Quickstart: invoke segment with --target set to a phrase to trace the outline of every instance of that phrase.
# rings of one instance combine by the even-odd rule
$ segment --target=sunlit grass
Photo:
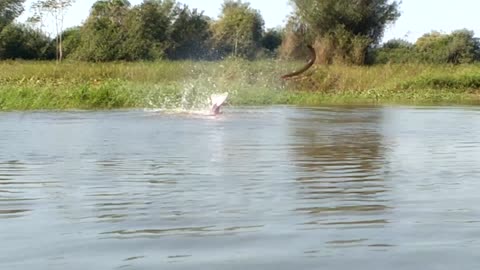
[[[167,108],[202,106],[207,100],[209,93],[229,92],[228,105],[267,105],[278,104],[301,105],[348,104],[480,104],[480,65],[451,66],[419,65],[383,65],[369,67],[319,66],[308,72],[303,80],[283,81],[280,76],[301,66],[303,62],[286,62],[273,60],[251,61],[229,59],[220,62],[166,61],[157,62],[113,63],[101,63],[65,62],[58,65],[53,62],[40,62],[8,61],[0,62],[0,110],[60,109],[94,109],[162,107]]]

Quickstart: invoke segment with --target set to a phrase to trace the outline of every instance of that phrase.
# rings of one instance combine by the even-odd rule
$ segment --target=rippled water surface
[[[229,108],[219,117],[143,111],[0,113],[0,269],[275,269],[473,269],[480,265],[480,151],[480,110],[473,108],[414,108],[410,107],[340,108],[308,108],[273,107],[269,108]]]

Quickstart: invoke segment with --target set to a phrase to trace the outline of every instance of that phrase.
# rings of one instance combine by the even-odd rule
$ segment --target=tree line
[[[12,23],[14,17],[21,13],[24,0],[9,0],[9,4],[0,8],[4,10],[16,10],[16,12],[0,25],[0,58],[5,59],[13,58],[38,59],[68,58],[89,61],[111,61],[124,60],[128,61],[166,59],[219,59],[229,56],[241,57],[252,59],[273,54],[281,42],[281,30],[271,29],[265,30],[264,21],[259,11],[252,8],[250,4],[240,1],[226,0],[223,4],[220,18],[213,20],[196,9],[192,9],[174,0],[144,0],[141,4],[133,6],[127,0],[100,0],[94,3],[88,17],[83,25],[63,30],[56,27],[57,36],[52,39],[42,30],[42,23],[47,15],[55,14],[55,21],[61,23],[59,15],[66,10],[72,1],[60,0],[39,0],[34,6],[36,14],[24,24]]]
[[[263,18],[259,11],[252,8],[249,3],[241,0],[224,0],[219,18],[213,19],[196,9],[172,0],[144,0],[140,5],[132,5],[126,0],[100,0],[94,3],[84,24],[63,30],[63,17],[75,0],[38,0],[31,6],[35,14],[24,23],[15,23],[14,19],[24,12],[24,0],[1,0],[0,5],[0,59],[20,59],[61,60],[65,58],[92,62],[149,60],[168,59],[216,60],[231,56],[252,59],[271,57],[287,59],[306,59],[308,44],[312,45],[317,53],[317,63],[326,64],[336,63],[361,65],[379,63],[470,63],[480,60],[480,43],[471,30],[457,30],[448,35],[435,32],[425,34],[413,44],[399,38],[380,44],[385,28],[400,17],[399,2],[386,0],[290,0],[294,10],[284,27],[272,29],[265,29]],[[45,32],[44,25],[47,18],[53,18],[55,25],[55,37],[51,37]]]

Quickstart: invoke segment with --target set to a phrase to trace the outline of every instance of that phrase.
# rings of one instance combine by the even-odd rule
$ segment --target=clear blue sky
[[[478,21],[478,10],[480,10],[480,0],[404,0],[400,7],[402,15],[398,21],[387,29],[383,40],[388,40],[392,38],[404,38],[411,41],[415,41],[419,37],[425,33],[435,30],[448,33],[455,29],[466,28],[475,31],[476,37],[480,36],[480,24]],[[290,13],[292,9],[287,0],[250,0],[251,6],[260,11],[265,21],[267,28],[284,25],[286,17]],[[90,7],[96,0],[76,0],[76,3],[70,9],[66,17],[65,24],[66,27],[80,24],[88,17]],[[192,8],[196,8],[200,10],[204,10],[206,15],[216,19],[220,11],[220,7],[224,0],[179,0],[177,1],[186,4]],[[33,0],[26,0],[27,11],[18,19],[23,22],[30,14],[29,7]],[[130,0],[132,5],[140,4],[143,0]]]

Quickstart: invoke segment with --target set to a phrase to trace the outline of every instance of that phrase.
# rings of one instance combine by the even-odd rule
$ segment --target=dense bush
[[[421,37],[413,44],[403,40],[394,39],[387,42],[380,47],[374,50],[375,59],[374,62],[382,64],[387,63],[418,63],[441,64],[457,64],[472,63],[480,60],[480,43],[479,39],[474,37],[474,32],[466,30],[457,30],[449,34],[442,34],[438,32],[434,32],[426,34]]]
[[[11,24],[6,27],[3,30],[0,34],[0,59],[42,59],[55,59],[55,48],[52,40],[42,33],[27,26],[19,24]]]
[[[309,32],[314,34],[317,45],[317,50],[321,48],[326,51],[319,60],[325,63],[335,62],[339,63],[356,64],[364,64],[367,57],[368,48],[377,44],[383,36],[384,30],[388,24],[393,23],[400,15],[397,1],[381,0],[362,1],[340,0],[292,0],[295,10],[294,16],[298,17],[307,27]]]

